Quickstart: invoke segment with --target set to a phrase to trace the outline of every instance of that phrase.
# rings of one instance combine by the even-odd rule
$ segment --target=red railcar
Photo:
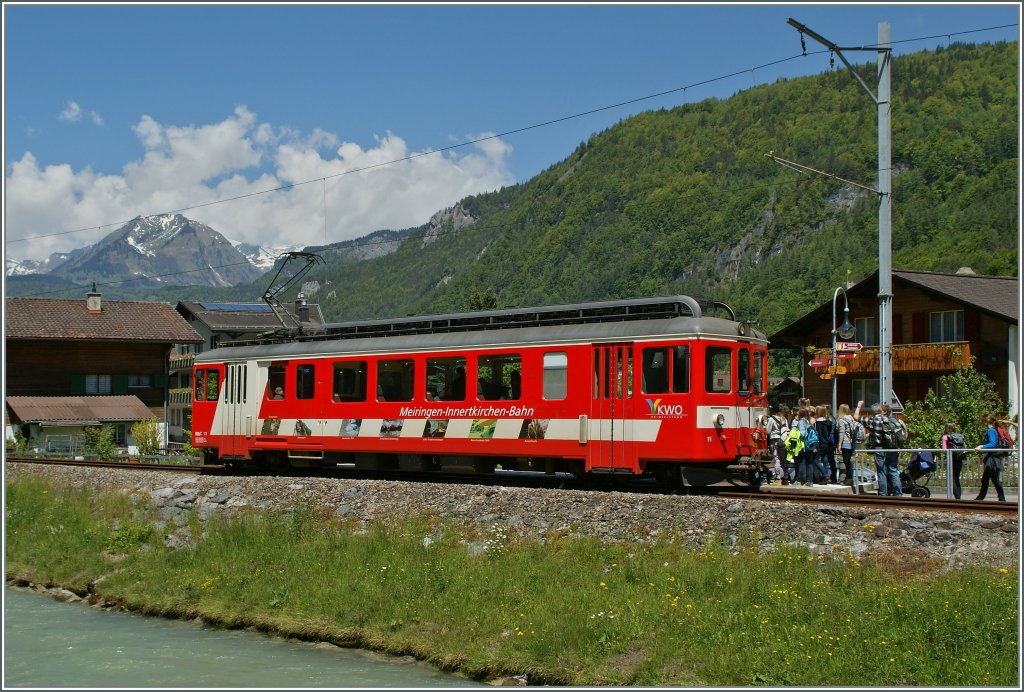
[[[204,451],[204,463],[287,462],[295,466],[348,465],[359,468],[492,471],[496,468],[632,476],[649,475],[696,486],[729,478],[755,483],[768,463],[761,421],[766,412],[767,342],[764,335],[736,319],[728,306],[678,296],[334,324],[295,338],[226,345],[195,357],[192,427],[193,445]],[[728,312],[729,319],[704,314],[707,310]]]

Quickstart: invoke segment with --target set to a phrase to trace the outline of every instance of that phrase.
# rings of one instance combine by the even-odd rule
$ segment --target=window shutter
[[[85,394],[85,383],[86,377],[84,373],[75,373],[71,375],[70,384],[70,394],[73,396],[80,396]]]
[[[969,308],[965,307],[964,312],[964,322],[965,340],[970,341],[976,341],[980,340],[980,317],[977,311]]]
[[[894,314],[892,318],[892,335],[891,344],[900,344],[904,343],[903,334],[903,322],[902,315],[898,314]]]
[[[112,377],[112,394],[116,395],[127,394],[128,392],[128,374],[114,374]]]
[[[921,312],[915,312],[912,316],[912,343],[926,343],[929,341],[928,326],[928,314]]]
[[[167,375],[163,373],[157,373],[152,376],[153,386],[159,389],[167,389]]]

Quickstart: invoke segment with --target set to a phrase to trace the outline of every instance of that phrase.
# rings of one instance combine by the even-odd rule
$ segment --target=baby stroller
[[[913,498],[928,498],[932,494],[926,486],[937,467],[932,451],[918,450],[913,453],[904,470],[900,471],[900,480],[904,494],[908,492]]]

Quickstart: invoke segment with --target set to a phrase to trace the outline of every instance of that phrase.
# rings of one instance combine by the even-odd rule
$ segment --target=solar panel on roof
[[[265,304],[243,303],[198,303],[203,309],[213,311],[255,312],[272,312],[271,306]]]

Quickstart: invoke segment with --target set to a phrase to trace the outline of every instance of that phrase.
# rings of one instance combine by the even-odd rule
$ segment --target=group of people
[[[848,422],[849,407],[845,404],[839,407],[840,419],[834,416],[829,405],[812,406],[809,399],[801,399],[795,411],[785,404],[769,406],[769,415],[765,425],[770,447],[775,457],[774,476],[785,485],[796,484],[807,486],[815,484],[840,484],[840,470],[836,460],[836,450],[841,448],[846,472],[845,484],[851,482],[850,463],[855,436]]]
[[[828,405],[813,406],[809,399],[802,398],[794,411],[786,405],[770,405],[765,427],[774,460],[774,477],[784,485],[794,484],[802,486],[840,484],[840,470],[844,471],[841,484],[854,485],[852,456],[858,448],[873,449],[879,496],[901,496],[904,492],[899,466],[899,453],[909,436],[905,423],[894,415],[887,404],[875,403],[865,413],[863,400],[853,410],[845,403],[840,405],[835,416]],[[1000,479],[1006,458],[1005,446],[1012,446],[1016,424],[1011,421],[1001,421],[990,415],[983,419],[987,426],[985,441],[973,449],[985,453],[982,459],[983,471],[978,500],[985,499],[990,481],[995,488],[1000,502],[1006,499]],[[954,450],[966,447],[955,423],[947,423],[939,447]],[[960,476],[966,452],[953,452],[953,490],[955,499],[961,498]],[[837,450],[841,455],[841,470],[836,455]]]

